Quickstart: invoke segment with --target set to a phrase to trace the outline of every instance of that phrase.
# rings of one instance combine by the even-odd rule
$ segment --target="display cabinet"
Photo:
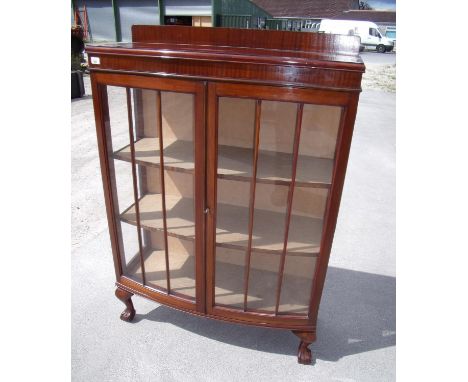
[[[89,58],[99,152],[116,278],[116,296],[127,306],[120,318],[130,322],[136,314],[131,298],[135,294],[193,314],[239,323],[292,330],[300,339],[298,359],[302,363],[311,363],[309,344],[315,340],[318,310],[327,268],[344,180],[364,66],[359,56],[358,37],[295,32],[166,26],[133,26],[133,43],[86,46]]]

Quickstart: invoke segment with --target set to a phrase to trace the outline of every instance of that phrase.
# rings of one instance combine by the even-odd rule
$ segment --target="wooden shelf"
[[[247,222],[248,208],[225,204],[218,204],[216,236],[216,245],[229,248],[245,250],[248,244],[248,226]],[[254,225],[252,241],[252,249],[258,252],[276,253],[281,254],[283,247],[285,220],[284,214],[270,211],[256,209],[254,216]],[[292,215],[288,243],[288,254],[307,255],[317,255],[319,251],[322,227],[322,220],[316,218]],[[195,235],[194,210],[194,204],[192,199],[166,195],[166,214],[168,235],[194,241]],[[161,194],[146,194],[139,202],[141,228],[163,231],[162,199]],[[122,221],[136,225],[135,205],[133,205],[120,215]]]
[[[164,142],[164,164],[165,168],[174,171],[193,172],[194,166],[193,143],[188,141],[176,140],[168,140]],[[141,165],[160,167],[160,163],[159,138],[143,138],[135,142],[135,162]],[[130,145],[128,145],[114,153],[114,158],[126,161],[131,163],[131,152]]]
[[[252,150],[240,147],[219,145],[218,150],[218,177],[231,180],[250,181],[252,176]],[[292,154],[260,150],[258,160],[257,183],[267,183],[289,185],[291,180]],[[329,188],[333,169],[333,160],[308,156],[299,156],[296,180],[296,185],[303,187],[314,187]],[[176,171],[193,172],[194,166],[193,143],[188,141],[175,140],[164,142],[164,164],[166,169]],[[135,142],[135,162],[141,165],[160,167],[159,138],[143,138]],[[130,162],[131,160],[130,146],[127,146],[114,153],[114,158]]]
[[[190,240],[194,240],[195,236],[194,211],[194,206],[193,199],[177,197],[179,196],[166,195],[166,218],[168,235]],[[163,231],[162,194],[147,194],[140,199],[139,203],[140,219],[140,223],[143,228],[152,230]],[[121,214],[121,220],[134,225],[137,225],[136,218],[135,206],[134,204]]]

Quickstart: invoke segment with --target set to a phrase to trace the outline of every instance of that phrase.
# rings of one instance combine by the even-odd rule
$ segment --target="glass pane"
[[[274,313],[276,304],[276,294],[278,279],[278,271],[280,263],[280,257],[278,252],[258,252],[252,249],[251,256],[247,302],[247,310],[254,310],[269,313]]]
[[[130,132],[128,122],[126,90],[120,87],[106,86],[109,115],[109,120],[106,126],[107,143],[107,147],[109,155],[109,166],[111,173],[111,186],[113,190],[114,198],[115,212],[120,216],[131,206],[135,204],[132,170],[131,163],[115,160],[113,155],[114,149],[130,145]],[[122,220],[118,220],[117,228],[119,235],[119,244],[121,256],[123,275],[142,283],[142,274],[137,269],[140,265],[140,254],[137,227]]]
[[[274,313],[276,305],[276,296],[281,255],[283,251],[285,235],[287,205],[289,186],[292,174],[292,157],[297,109],[297,104],[288,102],[262,101],[261,112],[259,142],[259,153],[257,165],[257,183],[255,196],[254,217],[252,236],[252,249],[261,251],[252,251],[249,276],[249,284],[247,302],[247,309],[261,310],[270,313]],[[262,182],[268,180],[280,180],[288,182],[279,184]]]
[[[164,147],[164,162],[166,170],[164,172],[166,207],[166,214],[168,235],[169,271],[170,277],[171,293],[180,294],[186,297],[195,299],[195,254],[194,250],[195,230],[194,175],[194,96],[189,94],[170,92],[161,92],[162,108],[162,127]]]
[[[247,230],[249,219],[249,176],[252,172],[253,139],[255,115],[255,100],[221,97],[219,101],[218,140],[218,164],[217,197],[215,273],[215,304],[226,305],[239,308],[243,307],[243,296],[245,252],[248,236]]]
[[[132,113],[137,182],[138,205],[135,205],[131,164],[132,158],[127,114],[125,88],[112,88],[121,96],[113,101],[113,112],[116,126],[126,131],[126,139],[122,139],[122,134],[118,134],[112,149],[112,158],[118,163],[129,168],[124,189],[126,198],[120,211],[122,222],[135,225],[140,221],[146,284],[153,287],[167,292],[169,281],[171,293],[195,300],[194,221],[193,183],[194,171],[193,140],[194,128],[194,95],[143,89],[132,89]],[[131,268],[134,275],[142,278],[141,264],[134,260],[131,267],[127,264],[127,273]],[[136,240],[128,237],[122,239],[122,247],[135,243],[138,251],[138,234]],[[164,169],[161,176],[161,162],[160,143],[163,148]],[[162,141],[160,141],[160,128],[162,132]],[[162,110],[160,119],[158,109]]]
[[[242,309],[243,305],[243,279],[244,271],[245,251],[220,246],[216,246],[216,253],[215,290],[215,305],[225,305],[236,308]]]
[[[252,187],[251,183],[254,172],[253,164],[255,121],[255,100],[220,97],[219,101],[218,140],[218,162],[216,240],[215,303],[243,309],[249,233],[249,210]],[[247,301],[247,309],[274,312],[280,257],[284,243],[285,217],[288,189],[291,177],[295,119],[297,108],[297,104],[282,102],[262,101],[261,108],[255,197]]]
[[[143,255],[145,267],[146,284],[159,289],[166,289],[166,270],[165,266],[166,264],[164,256],[164,247],[162,250],[157,248],[157,246],[152,239],[153,232],[142,228],[141,232],[144,244]],[[142,278],[143,271],[141,267],[141,261],[138,256],[131,264],[132,270],[141,280]],[[125,238],[124,239],[124,245],[126,245]]]
[[[310,156],[316,158],[334,160],[337,136],[342,112],[342,107],[304,104],[301,132],[299,151],[299,156]],[[299,159],[298,168],[304,171],[300,174],[304,178],[307,174],[305,166],[306,162],[303,165]],[[317,169],[313,168],[307,172],[312,173]]]
[[[342,111],[340,107],[305,104],[304,107],[299,145],[296,181],[293,197],[287,248],[279,307],[279,313],[307,315],[310,301],[312,284],[317,259],[320,249],[320,243],[322,235],[323,221],[332,173],[337,135]]]
[[[244,289],[247,284],[246,310],[275,314],[278,302],[278,313],[307,315],[316,262],[319,254],[324,212],[332,177],[336,141],[341,115],[341,108],[336,107],[261,100],[256,174],[254,168],[256,100],[220,97],[218,115],[218,160],[216,236],[215,304],[244,309]],[[252,180],[255,175],[255,183],[250,260],[250,268],[246,267],[248,259],[250,212],[252,191]],[[291,188],[293,175],[294,147],[297,147],[297,165],[295,173],[295,188]],[[301,129],[296,131],[297,119],[302,112]],[[281,270],[281,260],[284,253],[284,266]],[[288,207],[291,215],[288,221]],[[295,146],[295,138],[300,139]]]
[[[279,307],[278,311],[299,314],[307,314],[316,261],[320,248],[320,243],[322,231],[322,220],[325,208],[328,193],[327,189],[295,186],[290,222],[287,248],[283,276]]]
[[[296,256],[287,253],[283,274],[283,278],[278,312],[281,313],[307,315],[308,311],[311,293],[312,280],[314,276],[314,272],[317,258],[310,256]]]

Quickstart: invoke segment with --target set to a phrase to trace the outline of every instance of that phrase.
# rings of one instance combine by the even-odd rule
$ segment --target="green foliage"
[[[72,27],[71,32],[71,71],[82,71],[85,69],[82,64],[84,61],[83,53],[84,47],[84,43],[82,37],[81,29],[78,27]]]
[[[71,57],[71,70],[74,71],[83,71],[84,69],[82,66],[83,61],[84,63],[83,55],[81,54],[73,54],[72,52]]]

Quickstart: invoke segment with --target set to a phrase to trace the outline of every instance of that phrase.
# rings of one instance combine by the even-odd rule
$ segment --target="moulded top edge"
[[[265,64],[299,66],[326,67],[363,72],[365,67],[359,55],[339,52],[332,53],[308,51],[242,47],[211,45],[184,44],[149,42],[124,43],[92,44],[86,46],[86,51],[90,54],[127,55],[132,56],[149,56],[166,58],[217,61],[232,61]]]

